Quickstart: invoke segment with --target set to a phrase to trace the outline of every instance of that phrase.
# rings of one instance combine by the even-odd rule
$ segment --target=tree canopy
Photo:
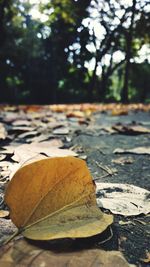
[[[150,69],[150,4],[148,0],[84,0],[49,0],[42,1],[6,0],[0,0],[0,87],[1,93],[0,102],[17,103],[38,103],[42,104],[51,103],[94,102],[100,102],[121,101],[125,103],[131,101],[138,101],[146,102],[150,101],[149,79]],[[37,11],[39,15],[38,19],[35,15]]]

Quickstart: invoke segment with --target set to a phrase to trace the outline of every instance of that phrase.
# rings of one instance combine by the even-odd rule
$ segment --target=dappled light
[[[1,30],[0,45],[0,87],[1,93],[0,102],[17,104],[21,103],[30,104],[36,103],[40,104],[63,103],[104,102],[150,102],[149,86],[150,82],[150,29],[149,20],[150,4],[148,0],[108,1],[101,0],[75,1],[67,0],[51,1],[45,0],[37,1],[31,0],[27,1],[23,0],[2,0],[0,3],[0,26]]]

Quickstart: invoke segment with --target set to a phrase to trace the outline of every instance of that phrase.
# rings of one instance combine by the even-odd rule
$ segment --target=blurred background
[[[149,0],[39,0],[0,0],[0,102],[14,104],[31,104],[35,103],[40,104],[63,103],[98,102],[120,102],[124,103],[133,102],[137,102],[150,103],[150,4]]]

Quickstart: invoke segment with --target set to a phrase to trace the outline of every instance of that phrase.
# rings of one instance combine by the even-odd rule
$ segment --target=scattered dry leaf
[[[73,157],[58,158],[54,158],[37,161],[31,164],[25,166],[18,170],[9,184],[5,196],[5,200],[10,209],[10,215],[13,222],[21,231],[24,236],[31,239],[47,240],[68,237],[76,238],[77,237],[85,237],[95,235],[104,231],[113,221],[112,216],[101,212],[96,205],[95,190],[91,175],[84,161]]]
[[[67,149],[60,149],[58,148],[59,144],[61,146],[62,143],[58,141],[54,142],[45,141],[45,142],[26,144],[24,144],[14,148],[14,154],[12,158],[14,161],[19,162],[22,164],[30,159],[37,157],[38,154],[43,154],[47,156],[48,157],[58,157],[73,156],[77,156],[77,152],[76,154],[74,151]]]
[[[6,155],[0,155],[0,161],[4,160],[6,157]]]
[[[31,125],[31,121],[27,120],[16,120],[12,122],[12,125],[15,126],[30,126]]]
[[[77,153],[69,149],[60,149],[58,148],[63,146],[63,142],[59,139],[52,139],[48,141],[39,142],[41,143],[35,142],[30,143],[32,144],[23,144],[19,146],[4,146],[4,147],[0,149],[0,157],[2,154],[2,159],[4,155],[8,155],[15,161],[21,163],[21,165],[24,164],[25,161],[27,161],[32,158],[37,157],[37,155],[42,154],[46,155],[47,157],[51,157],[70,156],[77,156]],[[1,167],[1,164],[4,162],[1,162],[0,165]],[[9,164],[9,162],[6,163]]]
[[[137,215],[142,213],[147,215],[150,211],[150,201],[149,197],[150,195],[150,191],[147,190],[139,187],[127,184],[107,183],[98,183],[97,181],[96,185],[97,197],[97,202],[99,206],[109,210],[114,214],[119,214],[127,216],[132,216]]]
[[[139,259],[143,262],[146,263],[150,263],[150,252],[147,252],[146,254],[146,258],[144,259]]]
[[[69,252],[67,251],[63,252],[59,252],[50,250],[45,250],[27,242],[24,240],[19,240],[15,242],[14,246],[6,246],[1,249],[1,267],[14,267],[26,266],[35,267],[40,266],[47,267],[51,266],[56,267],[85,267],[83,266],[90,267],[95,267],[99,266],[104,267],[130,267],[131,265],[126,261],[121,252],[115,251],[106,251],[98,249],[90,249],[78,251]]]
[[[137,148],[129,149],[124,149],[118,148],[113,151],[113,153],[120,154],[130,153],[133,154],[150,154],[150,147],[135,147]]]
[[[115,109],[112,109],[111,115],[114,116],[118,116],[127,115],[128,114],[128,110],[122,107],[123,108],[118,108],[117,110],[117,105]]]
[[[0,218],[4,218],[8,216],[9,215],[9,211],[4,210],[0,210]]]
[[[116,159],[114,159],[113,158],[112,163],[124,165],[125,164],[132,164],[134,161],[135,160],[131,157],[120,157]]]
[[[69,112],[68,111],[66,115],[68,118],[73,117],[80,118],[84,118],[85,117],[85,113],[82,111],[74,110],[76,111]]]
[[[16,131],[21,132],[28,132],[26,131],[31,132],[35,132],[35,127],[29,126],[14,126],[11,128],[11,132],[12,131],[18,132]]]
[[[120,124],[112,126],[112,128],[120,133],[127,134],[135,135],[138,134],[145,134],[150,133],[150,129],[149,128],[138,125],[127,125]]]
[[[5,140],[7,136],[7,132],[3,124],[1,122],[0,125],[0,139],[4,140],[4,138]]]
[[[69,133],[69,129],[65,127],[61,127],[57,128],[53,130],[53,134],[65,135]]]
[[[64,145],[62,141],[59,139],[52,139],[48,141],[39,142],[41,143],[37,142],[33,142],[29,145],[34,146],[36,145],[37,148],[38,146],[41,150],[41,146],[44,150],[44,148],[52,147],[59,148],[63,146]]]

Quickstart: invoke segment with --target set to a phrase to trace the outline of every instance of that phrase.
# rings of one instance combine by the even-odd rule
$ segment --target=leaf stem
[[[3,242],[3,245],[5,245],[9,243],[13,238],[14,240],[14,236],[15,238],[20,232],[21,234],[21,230],[19,229],[17,230],[9,237]]]

